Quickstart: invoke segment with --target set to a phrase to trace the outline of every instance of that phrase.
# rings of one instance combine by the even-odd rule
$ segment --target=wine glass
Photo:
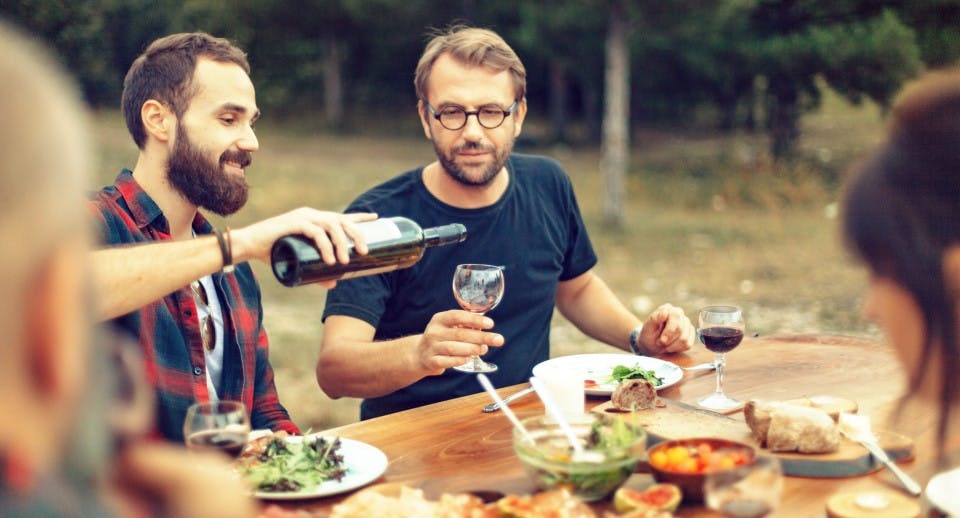
[[[452,285],[454,295],[461,308],[469,312],[482,315],[496,307],[499,303],[504,293],[503,267],[481,264],[461,264],[456,267]],[[497,371],[497,365],[485,362],[474,354],[469,361],[460,366],[454,367],[458,371],[471,373],[492,372]]]
[[[219,451],[233,458],[238,456],[246,444],[251,427],[246,408],[241,402],[233,401],[217,401],[219,402],[196,403],[190,406],[187,412],[183,428],[185,442],[189,449]]]
[[[751,462],[731,469],[708,472],[704,482],[704,496],[708,507],[727,516],[737,518],[760,518],[773,512],[779,504],[783,485],[782,472],[779,461],[775,457],[767,455],[759,455]]]
[[[705,347],[716,354],[716,388],[714,393],[698,400],[699,406],[718,411],[727,411],[740,407],[742,403],[725,395],[723,391],[723,375],[725,364],[724,354],[739,345],[743,338],[745,326],[740,308],[736,306],[709,306],[700,310],[698,320],[698,337]]]

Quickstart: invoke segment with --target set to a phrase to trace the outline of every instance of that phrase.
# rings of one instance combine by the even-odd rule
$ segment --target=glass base
[[[455,370],[467,373],[488,373],[498,371],[498,366],[492,363],[485,362],[477,357],[474,357],[462,365],[454,367]]]
[[[716,411],[730,411],[742,407],[743,403],[737,400],[731,398],[722,393],[715,393],[697,400],[698,405],[705,408]]]

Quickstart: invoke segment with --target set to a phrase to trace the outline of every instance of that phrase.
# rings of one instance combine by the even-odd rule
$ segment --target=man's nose
[[[239,140],[237,143],[238,148],[244,151],[251,152],[257,151],[259,148],[259,143],[255,133],[252,127],[248,127],[244,135]]]

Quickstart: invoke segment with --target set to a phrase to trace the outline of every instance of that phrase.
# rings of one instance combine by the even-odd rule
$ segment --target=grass
[[[877,336],[876,330],[858,317],[865,276],[848,258],[838,239],[837,201],[840,171],[878,142],[881,134],[881,115],[873,106],[854,107],[828,95],[821,110],[804,118],[800,160],[789,166],[774,166],[766,156],[764,138],[750,133],[724,136],[656,130],[637,130],[625,195],[624,226],[617,228],[602,223],[602,180],[599,149],[590,147],[523,150],[557,157],[569,170],[600,261],[596,269],[625,303],[641,316],[665,301],[683,307],[694,319],[699,306],[728,300],[743,305],[750,333],[817,332]],[[415,129],[403,136],[324,135],[296,133],[277,126],[262,125],[258,128],[261,147],[248,174],[252,187],[249,205],[227,222],[234,228],[303,205],[337,211],[370,186],[433,159],[432,148]],[[323,429],[357,420],[359,402],[350,398],[333,401],[323,395],[315,382],[314,367],[321,332],[325,291],[315,287],[285,288],[274,280],[267,265],[253,264],[263,288],[266,325],[272,340],[272,358],[281,399],[301,428]],[[94,187],[110,183],[121,167],[134,165],[137,154],[117,112],[96,114],[101,166]],[[588,340],[558,314],[552,332],[553,355],[605,351],[608,347]]]

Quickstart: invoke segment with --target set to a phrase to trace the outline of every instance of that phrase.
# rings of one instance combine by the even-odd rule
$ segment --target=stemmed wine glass
[[[482,315],[496,307],[499,303],[504,293],[503,267],[481,264],[461,264],[456,267],[452,285],[454,295],[461,308],[469,312]],[[493,372],[499,368],[494,364],[482,361],[478,356],[474,355],[465,364],[453,368],[460,371],[470,373]]]
[[[196,403],[190,406],[187,412],[183,428],[184,436],[187,447],[191,449],[219,451],[224,453],[232,458],[238,456],[243,449],[247,441],[251,426],[245,406],[241,402],[233,401],[216,401],[218,402]]]
[[[735,348],[743,339],[745,325],[740,308],[736,306],[709,306],[700,310],[698,320],[698,337],[708,350],[716,353],[716,388],[714,393],[698,400],[699,405],[712,410],[721,411],[731,410],[740,407],[742,403],[727,396],[723,391],[723,373],[725,365],[724,353],[728,352]]]
[[[708,472],[704,484],[705,501],[709,508],[720,512],[729,517],[738,518],[760,518],[774,512],[780,501],[783,483],[780,463],[775,457],[767,455],[759,455],[751,462],[731,469]]]

